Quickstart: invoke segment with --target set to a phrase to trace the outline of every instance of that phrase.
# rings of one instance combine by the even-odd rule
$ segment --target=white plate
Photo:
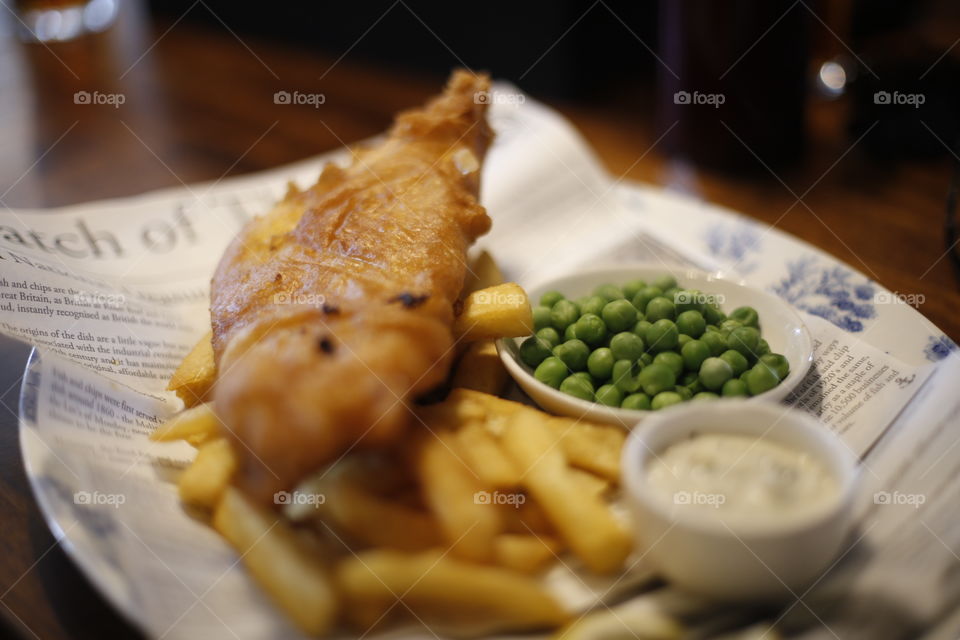
[[[812,339],[798,314],[782,300],[759,290],[748,287],[730,277],[691,269],[669,269],[661,265],[638,264],[584,270],[559,278],[543,282],[527,291],[534,304],[547,291],[556,290],[572,300],[591,294],[597,286],[607,283],[622,284],[635,278],[649,282],[665,274],[674,275],[680,288],[695,289],[717,297],[723,311],[727,313],[741,306],[751,306],[758,312],[763,338],[767,340],[772,352],[784,355],[791,366],[789,374],[777,387],[752,398],[750,402],[775,402],[783,399],[796,387],[809,370],[813,356]],[[652,412],[614,408],[570,396],[535,379],[530,369],[519,360],[519,347],[524,338],[500,339],[497,344],[501,359],[514,380],[536,403],[548,412],[631,428]]]

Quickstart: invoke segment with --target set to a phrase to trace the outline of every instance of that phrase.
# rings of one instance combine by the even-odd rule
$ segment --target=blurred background
[[[920,311],[960,342],[960,281],[955,204],[960,94],[960,3],[943,0],[612,0],[458,3],[399,0],[376,2],[234,2],[223,0],[0,0],[0,207],[51,207],[269,169],[373,136],[388,126],[394,113],[436,92],[453,66],[487,70],[559,110],[580,130],[614,178],[645,181],[715,202],[801,237],[898,293],[925,297]],[[12,629],[30,628],[45,637],[128,637],[136,635],[102,603],[53,542],[25,486],[12,434],[0,446],[2,520],[23,523],[0,541],[0,613]],[[24,345],[1,342],[3,429],[13,434]],[[276,103],[277,91],[324,94],[323,105]]]

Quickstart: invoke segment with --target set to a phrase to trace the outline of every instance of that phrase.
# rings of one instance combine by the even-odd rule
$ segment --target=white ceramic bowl
[[[782,400],[804,378],[812,362],[813,348],[810,335],[798,314],[781,299],[723,276],[692,269],[669,269],[661,265],[627,265],[616,267],[583,271],[545,282],[527,291],[534,305],[546,291],[558,290],[571,300],[587,295],[603,283],[621,284],[637,278],[649,281],[668,273],[675,277],[681,287],[698,289],[707,294],[722,296],[721,308],[726,312],[745,305],[753,307],[759,314],[762,334],[773,352],[784,355],[790,366],[790,373],[777,387],[752,398],[748,402]],[[570,396],[536,380],[531,369],[519,360],[519,346],[524,338],[500,339],[497,344],[502,361],[514,380],[539,406],[552,413],[623,426],[629,429],[651,412],[609,407]]]
[[[630,434],[622,454],[622,482],[633,520],[639,550],[668,580],[688,590],[719,599],[736,601],[749,600],[778,601],[796,594],[827,570],[844,542],[852,522],[852,506],[858,473],[857,460],[827,426],[805,413],[776,404],[731,400],[723,402],[689,404],[653,415]],[[670,445],[694,435],[711,433],[751,435],[804,451],[815,457],[836,480],[837,493],[824,503],[796,513],[746,522],[741,518],[726,522],[714,514],[672,503],[646,481],[650,462]]]

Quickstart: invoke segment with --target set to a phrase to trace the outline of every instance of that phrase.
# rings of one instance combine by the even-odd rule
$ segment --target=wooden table
[[[8,37],[0,41],[0,190],[5,206],[54,206],[257,171],[301,159],[381,132],[398,109],[414,105],[436,91],[443,79],[361,66],[348,56],[339,61],[272,42],[238,37],[226,30],[197,27],[184,22],[153,25],[135,3],[125,5],[119,24],[106,34],[54,46],[22,45]],[[677,168],[658,148],[646,98],[626,96],[603,104],[554,104],[583,132],[613,175],[660,184],[682,182],[708,200],[725,205],[811,242],[901,294],[922,294],[927,299],[920,309],[952,338],[960,342],[960,294],[944,252],[941,228],[950,168],[946,161],[882,171],[867,163],[841,132],[836,104],[818,104],[811,110],[812,152],[804,165],[789,173],[738,178],[712,172]],[[27,637],[136,637],[136,633],[104,603],[54,542],[27,489],[16,439],[16,403],[26,347],[4,340],[0,389],[3,393],[0,499],[0,609],[9,626]],[[277,90],[322,91],[327,98],[322,110],[273,104]],[[75,91],[123,92],[127,101],[119,108],[74,104]],[[800,205],[793,194],[805,194]]]

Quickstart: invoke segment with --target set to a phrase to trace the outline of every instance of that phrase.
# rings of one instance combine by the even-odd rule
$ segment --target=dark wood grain
[[[416,104],[436,90],[443,78],[359,66],[352,59],[336,60],[279,43],[237,38],[225,29],[191,26],[188,22],[152,24],[135,2],[125,4],[119,25],[104,34],[54,46],[22,45],[8,37],[0,39],[0,191],[3,206],[55,206],[262,170],[304,158],[382,132],[396,111]],[[897,292],[926,296],[920,310],[955,340],[960,341],[960,294],[943,250],[942,217],[950,170],[945,161],[881,170],[859,154],[839,127],[842,115],[837,104],[814,104],[810,114],[812,140],[810,157],[802,166],[781,175],[738,177],[703,170],[683,175],[687,185],[708,200],[742,212],[818,246]],[[136,633],[109,609],[52,539],[26,487],[16,439],[16,400],[25,347],[3,340],[0,475],[0,609],[9,625],[29,637],[134,637]],[[659,151],[646,100],[625,90],[624,97],[595,104],[554,104],[579,127],[614,176],[662,184],[678,180],[675,165]],[[73,93],[80,90],[124,93],[127,102],[118,109],[74,104]],[[323,109],[273,104],[273,93],[279,90],[325,93]],[[793,196],[808,191],[800,205]]]

